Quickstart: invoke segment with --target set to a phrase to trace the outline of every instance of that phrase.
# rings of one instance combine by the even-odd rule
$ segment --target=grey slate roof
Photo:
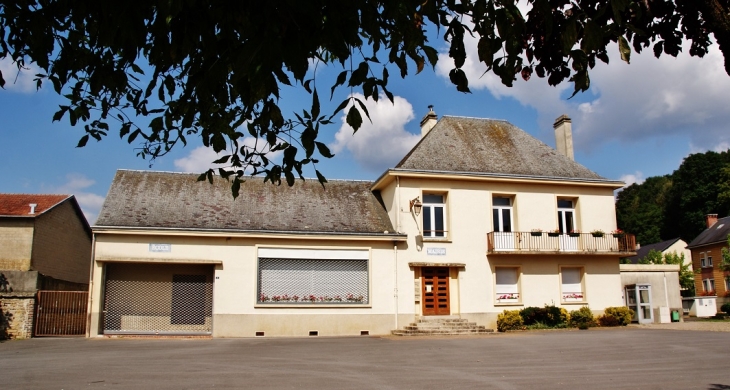
[[[196,181],[198,175],[177,173],[118,170],[96,222],[96,227],[113,227],[253,231],[265,231],[315,233],[326,232],[340,234],[383,234],[387,230],[391,236],[394,231],[386,212],[370,190],[371,182],[331,180],[324,188],[315,180],[298,181],[292,188],[283,183],[280,187],[264,181],[260,178],[249,178],[241,186],[239,197],[234,200],[231,194],[230,182],[216,176],[213,184]]]
[[[727,238],[730,233],[730,216],[722,218],[719,218],[716,223],[709,228],[705,230],[692,241],[688,244],[688,248],[696,247],[711,244],[722,242],[727,242]]]
[[[516,176],[529,176],[592,180],[597,181],[611,181],[601,176],[561,154],[549,146],[508,122],[501,120],[462,117],[444,116],[396,166],[396,170],[433,171],[465,173],[483,173]]]
[[[637,255],[626,258],[633,264],[638,264],[638,260],[644,257],[652,250],[656,250],[660,252],[664,252],[668,248],[682,238],[677,237],[673,239],[653,244],[643,245],[636,251]]]

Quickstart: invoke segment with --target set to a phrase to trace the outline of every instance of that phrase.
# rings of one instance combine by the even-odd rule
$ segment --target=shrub
[[[498,316],[497,323],[497,327],[498,331],[503,332],[510,330],[520,330],[525,329],[523,319],[520,314],[520,311],[516,310],[506,310]]]
[[[581,327],[581,325],[590,326],[595,326],[596,324],[594,317],[589,307],[585,306],[580,308],[579,310],[575,310],[570,312],[570,319],[569,325],[572,327]]]
[[[619,307],[607,307],[604,311],[604,315],[600,316],[599,319],[601,326],[625,326],[631,323],[632,318],[634,314],[633,310],[632,310],[625,306]],[[607,324],[615,322],[607,318],[611,317],[615,319],[616,325],[604,325],[603,322],[606,322]],[[600,320],[605,317],[605,320]]]
[[[598,317],[598,322],[601,327],[615,327],[621,325],[619,319],[611,315],[605,314]]]
[[[567,323],[569,317],[567,310],[551,305],[546,305],[542,308],[536,307],[527,307],[519,311],[523,320],[523,324],[527,326],[533,325],[538,323],[545,327],[552,328],[564,323]]]
[[[725,312],[726,313],[730,314],[730,302],[726,303],[724,303],[721,307],[721,311]]]

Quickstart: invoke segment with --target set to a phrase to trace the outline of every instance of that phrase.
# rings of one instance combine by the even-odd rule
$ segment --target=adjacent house
[[[697,295],[716,295],[718,307],[725,301],[722,297],[727,297],[730,293],[730,281],[720,267],[722,260],[722,248],[728,248],[728,235],[730,235],[730,217],[726,217],[718,219],[717,214],[707,214],[706,219],[707,228],[690,243],[687,248],[691,251],[693,266],[696,271],[695,276],[695,286]]]
[[[12,314],[9,332],[12,337],[25,338],[31,335],[35,305],[35,294],[37,290],[87,290],[91,263],[91,230],[74,196],[68,195],[0,194],[0,298],[5,312]]]
[[[609,233],[616,229],[613,191],[624,184],[602,177],[573,161],[571,120],[563,115],[554,124],[559,152],[505,121],[459,117],[436,118],[432,110],[422,119],[422,140],[395,166],[373,182],[332,180],[323,187],[313,179],[286,188],[250,178],[242,185],[239,199],[232,199],[228,182],[218,178],[213,184],[196,182],[196,175],[118,170],[93,231],[95,236],[90,335],[141,334],[205,334],[228,337],[387,334],[421,318],[459,318],[494,328],[498,314],[507,309],[553,304],[572,310],[588,305],[597,315],[606,307],[624,305],[618,258],[636,254],[633,235]]]
[[[685,265],[689,265],[692,271],[692,260],[691,251],[687,247],[687,243],[679,237],[676,238],[656,243],[645,245],[641,245],[636,251],[636,255],[624,258],[624,263],[629,264],[638,264],[640,260],[647,256],[651,250],[659,251],[663,256],[672,253],[680,256],[684,256]]]

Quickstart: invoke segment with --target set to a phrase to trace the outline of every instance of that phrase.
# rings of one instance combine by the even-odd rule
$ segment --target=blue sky
[[[366,122],[354,137],[342,118],[322,131],[319,137],[337,154],[332,160],[322,159],[318,168],[328,178],[355,179],[375,179],[386,169],[398,162],[420,137],[419,121],[426,114],[428,105],[434,105],[437,115],[469,116],[507,120],[549,145],[555,146],[552,123],[560,115],[567,114],[572,118],[576,161],[605,177],[630,183],[643,181],[647,177],[671,173],[689,153],[726,150],[730,147],[730,78],[722,68],[722,56],[715,46],[702,60],[682,53],[678,58],[664,57],[655,60],[649,49],[640,55],[633,53],[631,66],[619,60],[617,47],[611,47],[611,65],[598,64],[591,74],[591,90],[568,100],[573,87],[566,83],[557,87],[548,86],[546,80],[534,76],[528,83],[518,79],[513,88],[504,87],[493,75],[483,75],[484,67],[471,60],[476,58],[476,41],[468,41],[469,58],[464,68],[469,77],[472,94],[458,93],[446,77],[453,64],[443,53],[435,71],[428,68],[420,74],[401,80],[392,66],[389,90],[397,96],[393,105],[386,99],[367,103],[373,123]],[[67,193],[75,195],[93,225],[116,169],[203,172],[216,157],[197,140],[152,163],[136,157],[135,144],[130,145],[112,133],[101,142],[90,141],[85,148],[75,148],[84,126],[71,127],[66,119],[52,124],[52,115],[63,100],[47,85],[37,92],[31,80],[36,71],[32,68],[15,78],[14,66],[7,60],[0,60],[0,69],[8,83],[0,95],[0,163],[3,168],[0,193]],[[311,107],[310,97],[300,89],[284,89],[280,103],[286,113]],[[317,72],[318,84],[322,100],[329,96],[329,87],[341,68],[333,66]],[[350,91],[341,88],[333,100],[322,105],[331,111]],[[314,171],[309,170],[304,176],[314,177]]]

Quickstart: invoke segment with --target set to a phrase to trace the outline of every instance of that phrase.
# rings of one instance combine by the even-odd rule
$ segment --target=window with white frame
[[[513,303],[521,301],[520,286],[519,284],[521,271],[519,267],[495,267],[495,298],[497,303]]]
[[[367,304],[369,300],[369,277],[368,264],[369,252],[365,250],[306,250],[270,248],[260,248],[258,260],[258,273],[257,304],[316,304],[320,305],[335,304]]]
[[[446,223],[446,210],[445,195],[441,194],[427,194],[423,193],[423,200],[422,212],[423,218],[423,237],[441,238],[446,237],[447,230]]]
[[[715,290],[715,283],[714,278],[703,279],[703,288],[705,292],[714,292]]]
[[[713,267],[713,264],[711,252],[707,251],[706,254],[707,261],[706,263],[707,267]]]
[[[706,256],[705,252],[700,252],[701,267],[706,267]]]
[[[584,271],[583,267],[561,267],[561,293],[563,302],[581,302],[585,301],[585,292],[583,282],[583,277]]]
[[[574,201],[565,199],[558,199],[557,203],[558,211],[558,226],[559,232],[564,234],[571,233],[576,231],[575,220],[575,216]]]

